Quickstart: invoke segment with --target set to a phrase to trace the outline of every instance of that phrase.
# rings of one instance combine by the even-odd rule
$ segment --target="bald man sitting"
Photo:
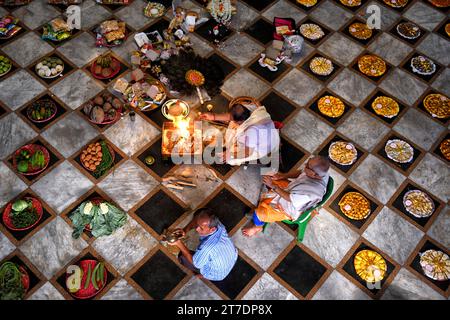
[[[269,189],[268,193],[263,194],[261,201],[253,214],[252,222],[246,227],[242,231],[244,235],[250,237],[262,231],[264,223],[286,220],[290,220],[295,221],[300,217],[301,213],[317,205],[322,199],[326,192],[329,176],[328,171],[330,166],[328,159],[320,156],[316,156],[308,160],[303,171],[297,171],[290,173],[278,173],[273,176],[263,176],[263,182]]]

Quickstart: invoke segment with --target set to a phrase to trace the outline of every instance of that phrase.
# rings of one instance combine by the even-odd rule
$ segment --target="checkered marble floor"
[[[205,32],[208,22],[190,36],[198,53],[220,63],[227,76],[221,95],[212,98],[215,105],[224,107],[232,97],[243,95],[258,97],[276,120],[285,123],[282,133],[283,170],[301,166],[311,154],[326,154],[329,144],[336,139],[351,141],[358,148],[358,160],[350,167],[332,165],[331,174],[336,184],[333,196],[310,223],[303,244],[296,244],[294,230],[280,223],[271,225],[266,232],[248,240],[239,232],[247,220],[244,214],[256,205],[261,181],[258,168],[213,167],[220,179],[215,181],[204,165],[178,166],[163,164],[159,159],[162,117],[157,113],[137,113],[134,123],[127,116],[111,126],[99,127],[89,123],[80,110],[81,105],[101,91],[111,89],[111,83],[95,80],[85,68],[93,59],[106,50],[96,48],[92,28],[106,18],[117,17],[126,22],[131,33],[125,44],[112,50],[124,65],[122,76],[130,75],[129,51],[135,48],[133,33],[145,30],[161,29],[168,25],[168,16],[155,20],[143,16],[144,0],[136,0],[127,7],[108,8],[87,0],[82,3],[82,30],[61,45],[51,45],[40,39],[41,25],[63,13],[60,8],[44,4],[45,0],[35,0],[29,5],[13,9],[0,7],[0,16],[9,10],[23,22],[24,32],[9,41],[0,40],[0,53],[9,56],[14,64],[12,73],[0,79],[0,206],[29,193],[44,202],[45,213],[40,224],[29,232],[11,232],[0,223],[0,260],[22,261],[31,273],[31,286],[26,299],[72,299],[64,288],[66,266],[83,258],[93,256],[106,261],[109,284],[95,299],[449,299],[449,281],[439,283],[424,276],[418,263],[418,253],[430,248],[438,248],[448,253],[450,244],[450,174],[449,163],[439,152],[438,144],[449,135],[449,122],[434,119],[424,110],[421,102],[427,93],[438,92],[450,96],[450,42],[442,28],[449,21],[448,10],[436,9],[426,1],[410,0],[406,7],[398,10],[387,6],[381,1],[365,1],[352,11],[337,0],[319,0],[315,6],[306,8],[291,0],[239,0],[231,31],[221,48],[213,47]],[[164,228],[185,225],[193,209],[207,205],[217,212],[239,250],[239,261],[225,281],[214,283],[199,279],[179,264],[171,253],[157,241]],[[320,24],[327,34],[320,42],[305,41],[303,51],[273,74],[257,66],[257,59],[271,39],[270,25],[274,16],[294,18],[298,25],[308,20]],[[72,239],[68,214],[84,200],[99,195],[111,200],[129,213],[128,223],[111,236],[95,239],[86,234],[77,240]],[[84,146],[102,137],[112,145],[117,155],[114,171],[96,180],[80,166],[77,157]],[[12,170],[11,155],[18,147],[31,142],[42,143],[51,151],[50,167],[33,179],[20,176]],[[368,288],[357,278],[352,267],[353,256],[360,248],[371,248],[382,254],[389,266],[380,289]],[[437,209],[430,218],[419,220],[406,213],[401,203],[402,195],[411,188],[422,189],[433,198]],[[357,190],[371,200],[372,213],[367,219],[355,222],[342,215],[337,205],[341,196],[349,190]],[[371,3],[381,7],[381,27],[368,42],[359,42],[346,32],[350,22],[367,19],[366,9]],[[44,96],[54,100],[61,110],[49,124],[38,127],[29,121],[24,110],[33,101]],[[415,148],[415,158],[409,166],[398,166],[383,155],[383,145],[392,137],[404,138]],[[388,62],[388,73],[376,81],[365,76],[354,67],[358,57],[366,52],[376,53]],[[68,67],[61,78],[47,82],[38,78],[33,71],[37,60],[45,56],[59,56]],[[182,192],[170,190],[161,185],[162,177],[190,167],[195,170],[198,189]],[[395,98],[401,105],[401,113],[389,122],[371,112],[370,104],[380,93]],[[419,78],[408,69],[408,60],[420,52],[437,62],[439,70],[433,78]],[[317,112],[317,100],[327,94],[339,96],[347,107],[344,115],[335,121]],[[317,54],[330,57],[337,70],[328,78],[317,78],[307,70],[308,61]],[[395,26],[403,20],[417,22],[423,34],[417,41],[404,41],[395,34]],[[150,154],[156,155],[158,161],[150,168],[142,160]],[[185,1],[187,8],[198,8],[201,2]]]

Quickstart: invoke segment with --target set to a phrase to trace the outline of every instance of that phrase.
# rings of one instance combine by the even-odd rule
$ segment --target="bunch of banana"
[[[103,68],[109,68],[112,62],[112,59],[110,55],[108,54],[104,55],[103,55],[97,58],[96,63],[96,64],[101,66]]]

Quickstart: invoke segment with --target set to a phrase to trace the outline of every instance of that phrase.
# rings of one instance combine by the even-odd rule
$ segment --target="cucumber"
[[[99,280],[102,287],[104,284],[104,264],[102,263],[100,263],[100,266],[98,271],[99,275]]]
[[[91,274],[91,264],[89,264],[88,271],[85,281],[84,289],[87,289],[89,285]]]
[[[98,270],[99,266],[99,262],[95,267],[91,277],[91,281],[95,289],[97,290],[99,289],[97,283],[96,277]]]

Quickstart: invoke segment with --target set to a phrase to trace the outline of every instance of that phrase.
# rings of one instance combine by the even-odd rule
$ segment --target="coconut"
[[[105,115],[105,114],[102,108],[97,106],[93,107],[90,114],[90,118],[94,121],[98,123],[102,123],[104,121]]]
[[[94,100],[94,103],[99,106],[102,106],[104,104],[104,100],[101,96],[97,96]]]
[[[103,110],[106,112],[108,112],[112,107],[112,105],[111,104],[107,102],[107,104],[106,102],[103,106]]]

